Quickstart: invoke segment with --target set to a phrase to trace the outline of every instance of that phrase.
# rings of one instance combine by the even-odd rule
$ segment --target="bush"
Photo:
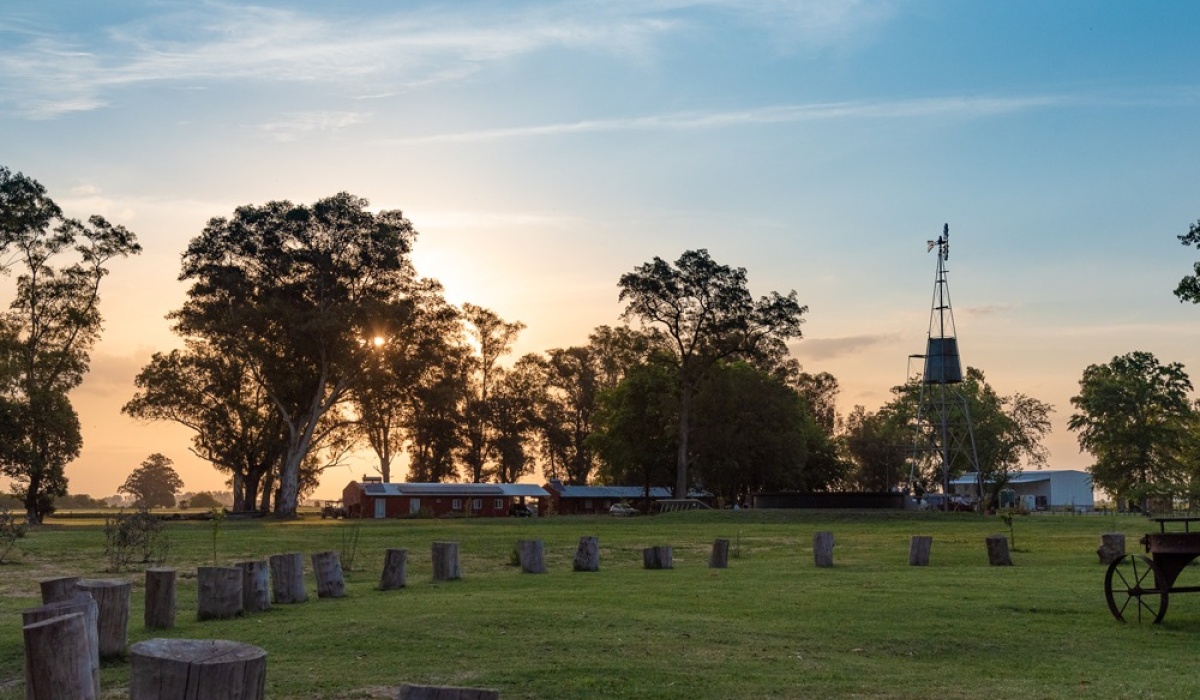
[[[0,509],[0,563],[4,562],[9,553],[16,547],[18,540],[25,536],[25,522],[17,520],[17,516],[6,507]]]
[[[188,502],[188,508],[194,508],[207,509],[222,508],[223,504],[214,497],[212,493],[208,492],[201,492],[193,495]]]
[[[143,508],[127,515],[123,509],[113,516],[106,517],[104,530],[106,539],[105,555],[108,560],[110,572],[121,572],[139,557],[138,563],[160,565],[165,561],[170,547],[170,543],[162,521]]]

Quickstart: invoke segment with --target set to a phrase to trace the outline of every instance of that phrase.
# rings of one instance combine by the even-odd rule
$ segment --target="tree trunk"
[[[149,629],[169,629],[174,627],[177,608],[177,575],[175,569],[165,568],[150,568],[145,571],[145,595],[144,626]]]
[[[673,556],[672,547],[663,545],[647,548],[643,550],[643,558],[644,568],[656,570],[669,569],[673,569]]]
[[[520,540],[518,544],[519,557],[522,570],[525,573],[531,573],[538,574],[547,572],[544,555],[544,542],[541,540]]]
[[[29,624],[23,626],[26,666],[26,697],[32,700],[95,700],[98,696],[98,666],[93,668],[93,657],[88,638],[88,624],[84,614],[76,612]]]
[[[594,572],[599,571],[600,563],[600,553],[597,536],[584,536],[580,538],[573,564],[574,571]]]
[[[26,626],[73,614],[82,614],[84,619],[87,648],[87,656],[93,682],[95,697],[100,695],[100,667],[98,625],[98,606],[90,594],[77,590],[68,598],[22,612],[22,625]],[[26,688],[26,699],[34,698],[33,687],[28,681],[31,669],[30,650],[27,645],[25,663],[27,683]]]
[[[682,369],[681,370],[682,381],[680,403],[679,428],[678,436],[679,444],[677,455],[677,470],[674,497],[678,499],[685,499],[688,495],[688,438],[690,426],[690,409],[693,390],[690,386]]]
[[[713,543],[709,561],[709,568],[716,568],[723,569],[728,567],[730,540],[723,538],[718,538]]]
[[[1000,534],[986,536],[986,542],[989,564],[993,566],[1012,566],[1013,563],[1010,556],[1007,536]]]
[[[243,611],[242,570],[235,567],[202,566],[197,568],[197,620],[202,621],[213,619],[228,619],[241,615]]]
[[[927,566],[929,562],[932,540],[932,536],[912,536],[910,543],[909,566]]]
[[[77,591],[77,585],[81,578],[77,576],[70,576],[41,580],[39,583],[43,604],[47,604],[68,599],[74,595]]]
[[[386,550],[384,567],[379,588],[385,591],[406,587],[406,565],[408,550],[390,548]]]
[[[815,566],[825,568],[833,566],[833,559],[834,537],[833,533],[828,531],[821,531],[813,534],[813,550]]]
[[[77,585],[78,589],[91,594],[98,606],[98,625],[99,655],[103,659],[123,657],[127,641],[132,583],[121,579],[83,579]]]
[[[1100,563],[1106,565],[1110,564],[1123,556],[1126,552],[1125,541],[1125,535],[1122,533],[1105,533],[1101,535],[1101,545],[1097,551],[1099,557]]]
[[[227,700],[234,697],[240,700],[260,700],[264,697],[267,653],[262,649],[248,644],[224,640],[152,639],[133,644],[129,700]]]
[[[344,577],[339,555],[335,550],[311,554],[317,586],[318,598],[340,598],[345,596],[345,588]]]
[[[456,580],[461,578],[461,572],[459,566],[459,545],[455,542],[433,542],[432,547],[433,581],[440,581]]]
[[[269,564],[271,572],[273,603],[278,604],[288,604],[305,602],[307,598],[304,583],[303,557],[301,553],[290,553],[288,554],[273,555],[269,557]]]
[[[242,572],[242,588],[243,610],[247,613],[263,612],[271,608],[271,594],[269,568],[266,560],[237,562],[235,566]]]

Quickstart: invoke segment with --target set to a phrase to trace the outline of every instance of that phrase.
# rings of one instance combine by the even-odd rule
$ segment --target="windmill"
[[[928,241],[927,252],[937,251],[936,273],[925,354],[909,357],[923,359],[911,462],[910,481],[916,482],[916,471],[922,467],[938,470],[944,493],[950,493],[950,476],[955,470],[979,472],[979,464],[968,402],[960,387],[963,377],[956,330],[948,285],[946,264],[949,252],[949,232],[947,223],[937,241]]]

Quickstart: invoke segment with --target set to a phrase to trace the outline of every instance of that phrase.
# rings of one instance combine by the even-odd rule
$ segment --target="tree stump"
[[[1097,553],[1101,564],[1108,565],[1120,558],[1125,554],[1125,535],[1122,533],[1105,533],[1101,535],[1101,546],[1098,548]]]
[[[644,568],[658,570],[673,568],[672,546],[661,545],[643,549],[643,558]]]
[[[825,568],[833,566],[833,559],[834,537],[833,533],[828,531],[815,532],[813,538],[813,550],[815,566]]]
[[[406,566],[408,550],[401,548],[397,549],[389,548],[385,554],[385,560],[379,588],[384,591],[397,589],[406,587]]]
[[[91,594],[98,606],[98,619],[97,623],[99,656],[104,659],[122,657],[124,654],[127,641],[132,583],[122,579],[83,579],[77,585],[77,589]]]
[[[709,561],[709,568],[716,568],[723,569],[728,567],[730,541],[725,538],[717,538],[713,543]]]
[[[932,541],[932,536],[912,536],[910,543],[909,566],[928,566]]]
[[[499,691],[491,689],[471,688],[462,688],[442,686],[422,686],[405,684],[400,687],[399,700],[499,700]]]
[[[242,572],[242,603],[243,611],[247,613],[263,612],[271,608],[271,594],[269,568],[266,560],[238,562],[234,565]]]
[[[90,594],[76,589],[69,598],[28,610],[22,611],[22,625],[26,626],[64,616],[78,613],[83,615],[87,640],[89,664],[93,681],[95,697],[100,695],[100,670],[98,627],[98,606]],[[26,682],[26,698],[33,698],[33,686]],[[28,681],[30,669],[30,660],[27,646],[26,660],[26,672]]]
[[[338,552],[334,551],[317,552],[311,555],[317,586],[318,598],[340,598],[345,596],[345,585],[343,572]]]
[[[130,700],[227,700],[231,698],[242,700],[261,700],[264,696],[267,654],[263,649],[247,644],[223,640],[153,639],[135,643],[131,648]]]
[[[39,583],[43,604],[53,603],[62,600],[68,599],[77,592],[77,585],[80,581],[80,577],[74,576],[62,577],[40,580]]]
[[[547,572],[544,555],[544,544],[543,540],[519,540],[518,547],[520,564],[523,572],[536,574],[545,573]]]
[[[986,537],[986,543],[989,562],[990,566],[1013,566],[1009,551],[1008,540],[1006,536],[1001,534],[994,534]]]
[[[307,598],[304,583],[303,555],[299,553],[290,553],[269,556],[270,575],[272,582],[272,598],[274,604],[288,604],[305,602]]]
[[[83,613],[76,612],[24,625],[23,629],[26,663],[26,697],[32,700],[95,700],[98,696],[98,666],[92,667],[93,657],[88,638],[88,623]]]
[[[459,545],[455,542],[433,542],[432,547],[433,581],[440,581],[456,580],[461,578],[461,572],[459,566]]]
[[[579,541],[573,564],[574,571],[594,572],[599,571],[600,563],[600,552],[597,536],[582,536]]]
[[[204,566],[197,569],[197,620],[202,621],[213,619],[228,619],[241,615],[243,611],[242,571],[235,567]]]
[[[150,568],[145,571],[145,599],[144,622],[145,627],[149,629],[169,629],[174,627],[177,607],[177,574],[175,570],[170,568]]]

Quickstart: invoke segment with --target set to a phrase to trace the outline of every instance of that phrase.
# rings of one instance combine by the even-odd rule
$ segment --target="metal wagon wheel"
[[[1169,592],[1163,583],[1165,579],[1161,574],[1159,568],[1151,558],[1138,554],[1126,554],[1110,564],[1105,577],[1105,595],[1110,611],[1119,622],[1159,623],[1165,615],[1169,600]]]

